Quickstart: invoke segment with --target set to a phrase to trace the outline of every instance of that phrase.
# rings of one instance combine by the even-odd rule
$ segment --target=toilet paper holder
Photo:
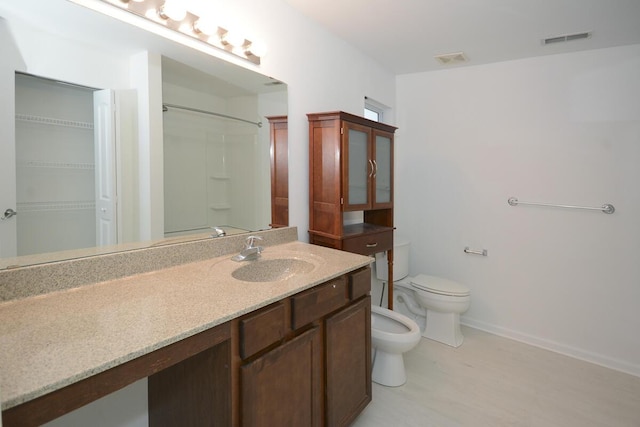
[[[464,252],[468,254],[472,254],[484,256],[488,256],[488,252],[486,249],[480,250],[482,251],[476,250],[471,250],[468,246],[464,248]]]

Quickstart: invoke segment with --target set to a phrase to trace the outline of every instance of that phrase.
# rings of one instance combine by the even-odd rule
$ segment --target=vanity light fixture
[[[244,35],[233,28],[225,28],[219,25],[212,19],[206,16],[198,16],[186,9],[183,5],[182,0],[69,0],[122,20],[116,13],[110,13],[104,9],[113,6],[145,20],[148,24],[144,26],[138,23],[133,23],[131,18],[125,21],[144,28],[150,25],[158,25],[181,35],[242,58],[260,66],[261,59],[267,51],[265,45],[260,41],[246,39]],[[164,36],[176,40],[180,37],[169,37],[169,33]],[[104,5],[98,8],[95,3]]]

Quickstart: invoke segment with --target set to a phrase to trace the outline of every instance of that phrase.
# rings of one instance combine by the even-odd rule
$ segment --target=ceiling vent
[[[545,45],[553,44],[571,41],[576,40],[586,39],[591,37],[591,32],[585,32],[583,33],[579,33],[564,35],[548,38],[542,40],[542,44]]]
[[[437,55],[434,57],[441,65],[449,65],[468,61],[468,59],[463,52],[458,52],[452,53],[447,54]]]

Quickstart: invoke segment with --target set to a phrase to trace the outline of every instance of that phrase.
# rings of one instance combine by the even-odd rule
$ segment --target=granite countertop
[[[254,261],[233,262],[228,255],[66,290],[0,303],[0,386],[3,410],[23,403],[193,335],[370,263],[370,258],[296,241],[265,248],[261,259],[282,258],[299,258],[316,266],[311,272],[280,281],[268,282],[244,282],[231,277],[232,270]]]

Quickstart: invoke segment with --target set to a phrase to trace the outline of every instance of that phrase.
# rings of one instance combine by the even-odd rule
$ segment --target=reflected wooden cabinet
[[[288,226],[289,221],[288,192],[288,120],[287,116],[272,116],[268,118],[270,126],[270,151],[271,173],[271,226],[275,228],[280,227]]]
[[[309,193],[309,230],[311,243],[366,255],[388,251],[388,306],[392,309],[393,247],[393,151],[395,127],[343,112],[308,113],[309,129],[310,184]],[[344,212],[362,211],[363,223],[344,224]]]

